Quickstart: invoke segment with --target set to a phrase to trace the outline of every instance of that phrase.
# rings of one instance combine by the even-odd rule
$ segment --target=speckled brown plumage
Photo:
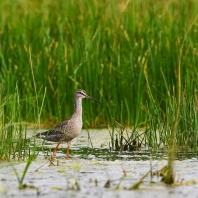
[[[83,98],[87,98],[95,101],[101,103],[101,102],[87,95],[85,91],[81,89],[80,89],[76,91],[74,99],[74,112],[70,119],[64,121],[60,123],[50,130],[48,131],[37,134],[36,137],[44,139],[48,141],[58,142],[58,143],[56,147],[53,152],[54,156],[56,156],[56,151],[58,148],[59,144],[63,142],[67,142],[68,144],[68,148],[66,154],[67,158],[69,158],[69,150],[71,141],[80,134],[83,125],[82,118],[82,100]]]

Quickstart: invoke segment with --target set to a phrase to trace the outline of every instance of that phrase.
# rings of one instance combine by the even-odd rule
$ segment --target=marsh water
[[[30,166],[23,182],[27,187],[21,190],[18,189],[18,183],[16,174],[11,163],[1,162],[0,175],[0,197],[45,197],[49,198],[54,197],[76,197],[80,198],[84,197],[88,198],[94,197],[98,198],[109,197],[152,197],[198,197],[198,159],[196,153],[188,152],[180,152],[177,157],[174,163],[175,185],[168,186],[161,182],[161,177],[156,175],[152,176],[149,174],[143,180],[138,189],[134,189],[135,184],[139,182],[142,177],[149,173],[152,166],[152,172],[159,170],[167,164],[167,159],[166,152],[162,151],[154,152],[148,149],[144,149],[140,151],[128,152],[120,152],[110,151],[110,138],[108,130],[89,130],[90,139],[88,136],[88,131],[83,130],[80,136],[73,140],[71,148],[71,159],[66,161],[65,156],[66,144],[61,144],[55,160],[50,159],[51,150],[57,145],[49,142],[43,144],[43,140],[37,140],[36,144],[38,145],[39,152],[38,157],[34,160]],[[25,168],[26,162],[13,164],[20,178]],[[32,130],[27,134],[32,137]]]

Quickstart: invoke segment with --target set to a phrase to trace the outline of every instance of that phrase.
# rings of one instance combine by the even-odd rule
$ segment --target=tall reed
[[[33,141],[32,143],[31,137],[27,137],[27,134],[28,126],[32,123],[24,122],[24,119],[21,114],[22,114],[23,108],[22,109],[22,104],[28,106],[26,110],[28,109],[30,111],[23,112],[27,119],[28,121],[28,116],[38,108],[34,101],[34,98],[27,98],[27,97],[23,99],[20,98],[18,85],[16,83],[15,91],[12,95],[8,95],[4,97],[0,94],[0,126],[1,124],[0,131],[0,160],[12,160],[10,159],[19,160],[24,160],[30,157],[31,153],[35,155],[35,145]],[[38,125],[31,125],[37,128],[38,128]],[[40,113],[42,110],[42,106],[41,104]],[[44,102],[44,97],[43,100]]]
[[[107,126],[114,114],[115,120],[119,120],[119,113],[123,110],[122,124],[131,125],[145,124],[147,116],[144,111],[144,107],[150,98],[144,75],[146,73],[154,99],[158,102],[167,91],[166,86],[170,90],[171,86],[177,84],[178,74],[176,69],[183,39],[188,28],[197,14],[198,8],[196,0],[188,1],[182,0],[152,0],[144,1],[140,0],[126,1],[121,0],[115,1],[79,0],[61,1],[49,1],[43,0],[39,1],[17,0],[13,2],[7,1],[0,1],[0,39],[1,43],[0,52],[0,69],[2,92],[4,96],[14,93],[16,81],[18,84],[20,98],[31,98],[35,93],[35,88],[46,87],[46,99],[43,105],[43,112],[40,118],[42,122],[54,123],[69,117],[73,110],[73,97],[76,89],[81,88],[85,89],[87,93],[103,101],[103,106],[96,106],[87,101],[83,103],[84,107],[84,113],[85,127]],[[197,87],[197,51],[198,47],[197,26],[193,26],[183,46],[181,69],[181,86],[185,83],[190,94],[194,93],[191,86]],[[25,119],[28,106],[21,102],[21,117]],[[34,112],[29,112],[28,121],[33,121],[35,117]],[[163,100],[159,105],[162,110],[166,110],[166,104]],[[167,85],[163,83],[161,70],[166,78]],[[41,92],[37,102],[41,105],[42,97]],[[30,77],[34,74],[34,79]]]

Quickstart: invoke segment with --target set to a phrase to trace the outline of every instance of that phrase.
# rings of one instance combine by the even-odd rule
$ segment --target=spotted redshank
[[[54,158],[55,156],[56,158],[56,152],[61,142],[67,142],[68,146],[66,153],[66,158],[69,159],[69,152],[71,141],[80,134],[83,125],[82,116],[82,100],[83,98],[87,98],[95,101],[101,103],[101,102],[87,95],[85,91],[81,89],[80,89],[76,91],[74,99],[74,112],[70,119],[63,121],[57,125],[53,128],[48,131],[37,134],[36,137],[41,138],[48,141],[59,142],[53,151]]]

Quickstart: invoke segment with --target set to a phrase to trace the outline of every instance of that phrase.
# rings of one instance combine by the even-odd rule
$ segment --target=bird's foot
[[[53,152],[53,154],[51,156],[52,159],[56,159],[56,153]]]
[[[71,160],[71,158],[70,157],[66,155],[66,159],[65,157],[66,160]]]
[[[49,167],[50,166],[55,166],[53,162],[55,162],[56,157],[55,159],[53,155],[50,155],[50,157],[48,159],[50,163]]]

